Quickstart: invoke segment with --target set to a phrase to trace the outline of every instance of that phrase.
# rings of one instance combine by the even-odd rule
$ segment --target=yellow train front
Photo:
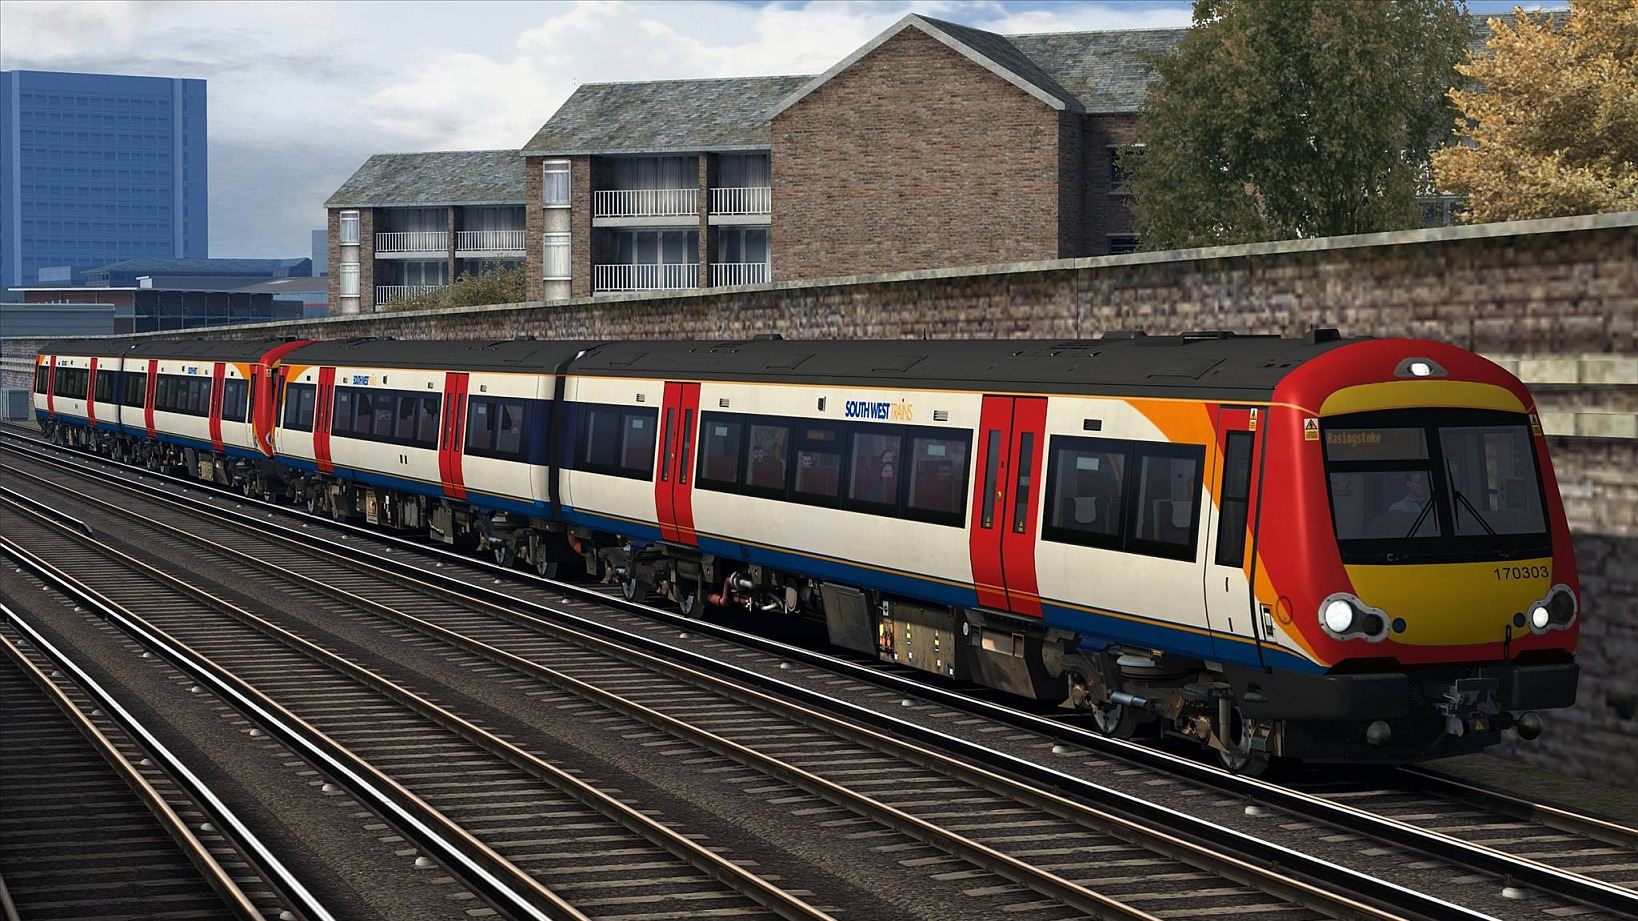
[[[1429,341],[1396,339],[1349,342],[1297,367],[1275,389],[1270,415],[1256,552],[1255,595],[1265,630],[1299,646],[1311,665],[1271,669],[1258,681],[1241,674],[1234,706],[1236,743],[1309,760],[1413,761],[1483,748],[1511,727],[1527,740],[1542,731],[1538,711],[1574,704],[1580,592],[1568,528],[1534,404],[1519,380],[1469,351]]]

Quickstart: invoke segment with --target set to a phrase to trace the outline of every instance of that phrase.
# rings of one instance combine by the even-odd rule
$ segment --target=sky
[[[520,147],[582,82],[820,73],[906,13],[917,12],[1004,33],[1187,26],[1192,5],[1184,0],[1076,0],[1069,2],[974,0],[886,0],[882,2],[682,0],[396,2],[129,0],[0,0],[0,68],[199,78],[207,80],[210,174],[210,255],[218,257],[289,257],[309,254],[309,232],[324,225],[323,201],[372,153]],[[1510,0],[1469,0],[1471,12],[1507,12]]]

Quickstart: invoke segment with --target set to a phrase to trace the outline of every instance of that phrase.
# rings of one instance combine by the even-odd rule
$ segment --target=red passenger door
[[[155,418],[155,412],[157,393],[158,364],[157,359],[150,359],[147,368],[147,384],[144,400],[144,421],[147,434],[150,439],[155,438],[157,432]]]
[[[215,362],[212,374],[212,385],[209,406],[209,430],[213,451],[220,453],[225,449],[222,433],[222,414],[225,392],[225,362]]]
[[[448,498],[462,500],[466,499],[462,463],[469,375],[465,372],[447,372],[438,453],[439,469],[444,495]]]
[[[1035,557],[1043,466],[1046,398],[984,396],[976,451],[975,490],[970,528],[970,552],[978,605],[1038,618],[1042,615],[1035,564]]]
[[[334,396],[335,367],[321,367],[319,371],[316,391],[312,434],[316,468],[320,473],[333,473],[334,467],[331,450],[331,436]]]
[[[693,527],[691,494],[692,490],[692,462],[695,449],[698,421],[699,383],[666,382],[660,417],[660,441],[658,470],[655,480],[656,509],[662,540],[697,546],[698,539]]]
[[[96,386],[98,370],[98,359],[94,357],[90,359],[86,398],[86,408],[88,424],[91,429],[97,429],[97,424],[95,407],[96,399]]]

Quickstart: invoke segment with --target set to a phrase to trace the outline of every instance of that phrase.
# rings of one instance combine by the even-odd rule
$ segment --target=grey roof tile
[[[1054,74],[1043,68],[1034,56],[1017,45],[1014,36],[1007,36],[950,22],[918,15],[914,17],[949,35],[1041,91],[1060,100],[1072,111],[1080,108],[1077,95],[1059,81]]]
[[[654,152],[688,152],[770,147],[770,133],[766,112],[780,99],[810,79],[809,75],[590,84],[579,87],[523,148],[523,154],[565,155],[583,153]]]
[[[371,157],[326,201],[326,207],[403,207],[449,205],[498,205],[521,204],[525,201],[523,164],[516,149],[378,154]]]
[[[1186,29],[1155,29],[1089,32],[1042,33],[1010,36],[1011,43],[1066,88],[1086,112],[1135,112],[1152,77],[1149,63],[1153,58],[1171,52],[1186,33]]]

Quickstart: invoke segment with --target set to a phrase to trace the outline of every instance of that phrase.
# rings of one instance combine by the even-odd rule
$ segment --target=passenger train
[[[1400,763],[1478,750],[1512,727],[1525,739],[1540,733],[1538,710],[1571,706],[1576,696],[1580,594],[1569,533],[1533,400],[1518,380],[1488,360],[1454,346],[1425,340],[1345,338],[1324,328],[1299,339],[1200,332],[1168,337],[1116,332],[1088,341],[970,341],[474,342],[102,339],[50,342],[38,354],[34,404],[40,425],[54,440],[380,526],[417,531],[549,574],[569,563],[619,583],[628,598],[659,592],[688,614],[713,605],[822,620],[833,644],[932,673],[1086,711],[1103,733],[1192,739],[1234,770],[1259,771],[1273,758]]]

